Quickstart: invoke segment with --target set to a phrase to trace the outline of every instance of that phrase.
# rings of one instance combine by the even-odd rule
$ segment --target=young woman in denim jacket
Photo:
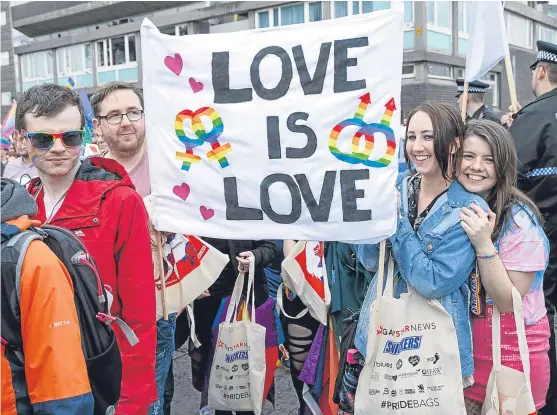
[[[515,321],[513,315],[512,286],[516,287],[523,297],[525,329],[530,358],[532,392],[537,410],[544,406],[550,378],[548,353],[550,332],[545,305],[543,287],[543,275],[547,267],[549,256],[549,243],[541,226],[541,214],[533,202],[516,188],[517,178],[517,157],[513,141],[506,129],[498,124],[483,120],[468,123],[463,145],[463,156],[459,172],[459,180],[468,191],[483,194],[491,209],[486,213],[474,205],[469,208],[463,208],[461,213],[462,225],[476,251],[478,267],[482,285],[488,295],[484,316],[472,318],[475,384],[464,392],[468,414],[480,414],[482,405],[485,398],[488,379],[493,365],[492,356],[492,315],[494,302],[501,313],[501,358],[504,365],[522,371]]]
[[[438,299],[453,321],[457,334],[464,387],[469,387],[473,382],[472,334],[469,312],[470,292],[468,286],[468,281],[475,259],[475,251],[460,224],[460,210],[474,203],[487,210],[487,204],[477,196],[465,190],[457,180],[453,180],[455,173],[455,162],[459,159],[461,152],[459,141],[464,134],[464,124],[455,108],[441,103],[431,102],[419,106],[409,114],[406,135],[406,145],[405,150],[411,175],[400,179],[397,187],[401,195],[397,232],[389,240],[392,247],[390,251],[396,262],[396,273],[400,277],[394,291],[397,296],[407,291],[406,284],[410,284],[419,294],[430,299]],[[376,283],[372,282],[362,308],[355,343],[360,352],[365,355],[368,335],[370,307],[377,294]],[[376,271],[378,267],[378,245],[359,245],[358,250],[359,259],[367,269]]]

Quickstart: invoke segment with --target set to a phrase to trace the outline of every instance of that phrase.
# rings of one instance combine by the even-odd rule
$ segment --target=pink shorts
[[[548,350],[550,333],[548,320],[546,316],[533,325],[526,326],[526,337],[530,355],[531,376],[531,383],[533,396],[537,410],[545,406],[545,400],[550,378]],[[464,390],[465,397],[476,401],[483,402],[485,398],[487,384],[492,367],[492,305],[488,304],[486,308],[486,318],[477,318],[472,319],[473,329],[474,375],[475,382],[473,386]],[[501,359],[503,365],[523,372],[518,346],[518,341],[513,313],[501,314],[501,340],[502,354]]]

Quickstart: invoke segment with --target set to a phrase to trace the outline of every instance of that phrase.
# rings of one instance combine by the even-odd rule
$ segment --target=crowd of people
[[[142,92],[130,84],[118,81],[103,85],[91,98],[96,138],[102,153],[97,157],[81,158],[85,119],[80,99],[74,91],[51,83],[30,88],[18,100],[13,138],[2,140],[1,208],[2,212],[2,396],[2,414],[88,414],[98,408],[99,385],[91,382],[92,363],[84,349],[80,291],[71,268],[41,235],[22,245],[20,236],[49,224],[66,230],[79,241],[107,290],[99,286],[98,301],[110,304],[105,316],[113,325],[122,364],[118,403],[108,402],[104,413],[131,414],[170,414],[176,377],[185,376],[173,368],[172,353],[187,343],[192,365],[191,387],[201,391],[200,414],[208,414],[207,387],[214,350],[214,329],[222,319],[222,306],[231,295],[239,272],[247,272],[251,263],[255,268],[255,307],[267,318],[266,360],[288,366],[302,415],[316,413],[306,404],[302,372],[320,323],[307,312],[303,299],[281,285],[281,262],[290,254],[297,241],[201,239],[230,259],[212,286],[194,301],[192,310],[184,307],[160,315],[157,311],[158,284],[168,266],[159,248],[170,243],[176,235],[156,232],[149,219],[150,176]],[[505,365],[523,371],[513,310],[514,289],[521,295],[531,374],[531,390],[539,415],[557,414],[557,365],[555,316],[557,290],[557,45],[538,41],[538,55],[531,68],[534,100],[521,108],[513,108],[499,120],[482,102],[488,85],[478,81],[469,84],[468,101],[463,103],[464,82],[457,82],[458,106],[466,106],[466,123],[457,107],[437,102],[422,103],[407,115],[402,146],[404,164],[399,164],[397,232],[387,240],[388,256],[395,259],[395,297],[411,289],[427,299],[437,299],[451,318],[457,337],[466,413],[480,415],[492,366],[492,317],[495,307],[501,314],[501,358]],[[354,349],[366,356],[370,307],[378,295],[377,274],[382,265],[377,245],[325,242],[323,251],[331,293],[330,316],[341,354]],[[267,365],[264,394],[271,402],[287,397],[275,396],[273,382],[276,364]],[[339,414],[354,413],[341,393]],[[336,378],[345,376],[346,356],[341,356]],[[346,323],[352,322],[352,336],[344,336]],[[216,415],[233,414],[218,409]]]

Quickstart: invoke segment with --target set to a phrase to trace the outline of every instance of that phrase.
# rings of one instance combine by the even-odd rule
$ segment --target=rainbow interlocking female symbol
[[[388,166],[394,158],[396,147],[396,141],[394,133],[390,126],[392,118],[393,112],[396,109],[393,97],[385,106],[385,111],[379,124],[375,123],[367,123],[363,120],[367,107],[370,103],[370,95],[367,93],[360,97],[360,104],[353,118],[346,119],[337,124],[331,131],[328,144],[331,152],[338,160],[352,164],[363,164],[370,167],[380,168]],[[348,126],[355,126],[360,127],[352,138],[351,154],[345,153],[338,148],[337,143],[341,131]],[[385,155],[377,160],[368,160],[374,147],[375,142],[374,133],[380,133],[384,135],[387,141],[387,147]],[[360,151],[360,138],[363,136],[365,140],[365,145],[362,151]]]
[[[218,160],[222,169],[229,165],[225,155],[231,151],[230,143],[221,145],[218,139],[224,129],[224,125],[220,116],[213,108],[207,107],[203,107],[194,112],[186,109],[177,114],[175,121],[175,132],[180,141],[186,146],[186,152],[176,152],[176,158],[182,161],[181,170],[188,171],[192,163],[201,161],[200,157],[194,155],[193,149],[207,142],[211,145],[212,150],[207,153],[208,161]],[[186,137],[183,126],[183,122],[190,118],[192,125],[192,130],[197,138]],[[201,119],[202,115],[208,117],[212,123],[212,129],[206,133],[205,127]]]

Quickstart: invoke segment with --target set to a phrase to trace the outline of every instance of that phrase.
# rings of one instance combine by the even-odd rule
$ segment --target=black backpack
[[[22,366],[24,361],[21,332],[19,308],[21,269],[27,248],[33,240],[42,240],[65,266],[72,280],[74,288],[74,297],[81,333],[82,347],[86,362],[90,384],[95,403],[95,414],[112,414],[119,399],[122,373],[122,361],[115,335],[110,323],[117,321],[118,325],[122,321],[109,315],[109,296],[100,276],[94,260],[90,257],[81,241],[66,229],[46,225],[39,228],[32,228],[12,236],[2,234],[1,250],[2,298],[1,334],[3,343],[10,352],[9,356]],[[133,332],[126,326],[125,332],[133,346],[138,341]]]

